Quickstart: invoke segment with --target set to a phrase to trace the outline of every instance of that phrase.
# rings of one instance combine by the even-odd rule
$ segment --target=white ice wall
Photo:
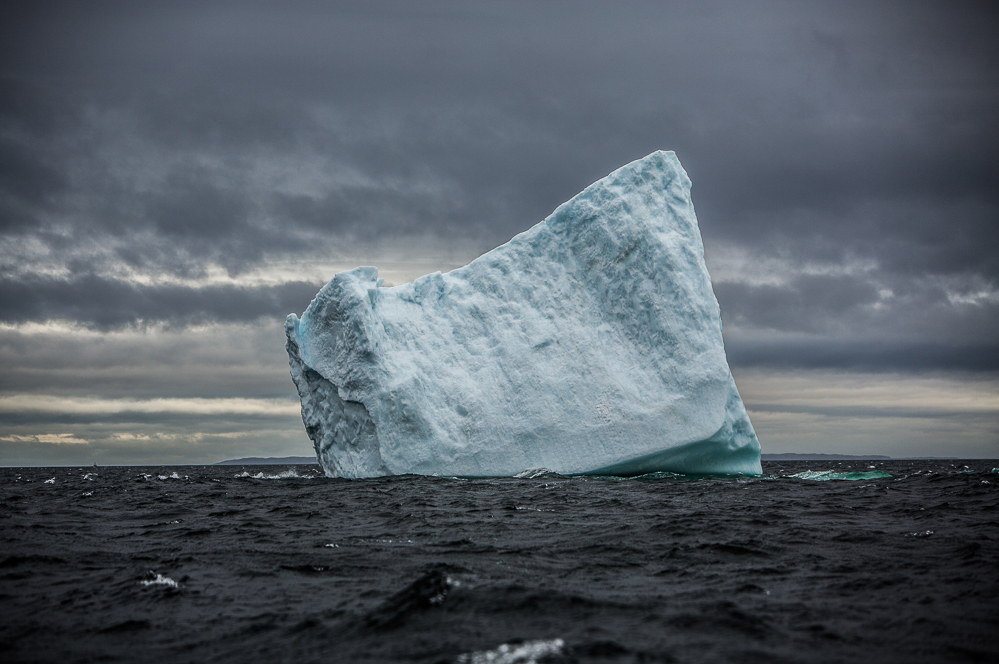
[[[673,153],[660,151],[620,168],[559,207],[549,218],[464,267],[392,288],[379,288],[376,268],[364,267],[338,274],[323,288],[300,319],[291,314],[286,324],[293,377],[302,397],[304,420],[325,471],[332,476],[359,477],[404,473],[499,477],[542,466],[563,473],[634,474],[659,470],[696,473],[760,473],[759,445],[724,356],[719,309],[703,258],[702,243],[690,196],[690,181]]]

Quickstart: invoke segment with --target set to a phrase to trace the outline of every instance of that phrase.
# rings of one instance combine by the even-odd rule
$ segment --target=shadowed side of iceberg
[[[625,166],[587,188],[539,224],[456,271],[427,275],[410,284],[383,289],[375,268],[365,267],[337,274],[318,294],[300,320],[293,313],[286,325],[292,375],[302,399],[303,420],[327,474],[344,478],[409,473],[461,476],[509,476],[528,468],[549,468],[561,474],[636,474],[659,471],[708,474],[760,473],[759,445],[725,358],[719,310],[703,258],[703,247],[690,196],[690,181],[672,152],[658,152]]]
[[[288,352],[292,376],[302,403],[302,414],[307,433],[314,444],[318,461],[328,475],[338,477],[384,476],[389,474],[381,459],[375,423],[362,403],[341,399],[335,385],[304,363],[301,357],[296,330],[299,320],[293,313],[286,320],[286,348]]]

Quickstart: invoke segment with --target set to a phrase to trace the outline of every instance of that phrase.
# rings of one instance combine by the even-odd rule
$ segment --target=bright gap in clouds
[[[879,454],[890,456],[922,456],[994,458],[999,437],[999,378],[962,375],[923,375],[816,370],[777,371],[735,367],[734,375],[765,453],[808,452],[814,453]]]
[[[0,413],[37,413],[85,415],[93,415],[135,413],[171,413],[197,415],[227,414],[232,415],[293,415],[299,412],[298,400],[274,399],[219,398],[159,398],[142,400],[128,399],[108,399],[81,397],[63,397],[41,394],[0,396]]]

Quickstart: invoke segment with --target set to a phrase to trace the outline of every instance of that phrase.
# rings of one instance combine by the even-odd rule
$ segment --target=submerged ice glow
[[[292,376],[301,395],[303,419],[321,465],[329,476],[364,477],[409,473],[460,476],[509,476],[528,468],[547,468],[562,474],[638,474],[652,472],[761,474],[760,447],[724,355],[719,309],[703,258],[703,247],[690,195],[690,181],[673,152],[659,151],[615,171],[558,208],[546,220],[458,270],[427,275],[410,284],[381,289],[376,267],[361,267],[337,274],[319,293],[302,316],[290,315],[285,325]]]

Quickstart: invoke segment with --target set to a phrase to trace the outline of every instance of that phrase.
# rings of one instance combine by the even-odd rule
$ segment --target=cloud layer
[[[991,375],[999,366],[999,125],[999,48],[996,11],[984,3],[572,3],[208,3],[32,2],[6,8],[0,31],[0,348],[7,362],[0,398],[61,394],[104,400],[126,398],[113,376],[148,398],[294,399],[280,355],[280,337],[259,343],[289,311],[301,312],[332,272],[364,263],[386,266],[390,283],[461,264],[534,224],[595,179],[658,148],[675,150],[689,174],[733,365],[762,370],[845,370],[916,376],[928,371]],[[232,360],[228,351],[188,363],[212,326],[245,353]]]

